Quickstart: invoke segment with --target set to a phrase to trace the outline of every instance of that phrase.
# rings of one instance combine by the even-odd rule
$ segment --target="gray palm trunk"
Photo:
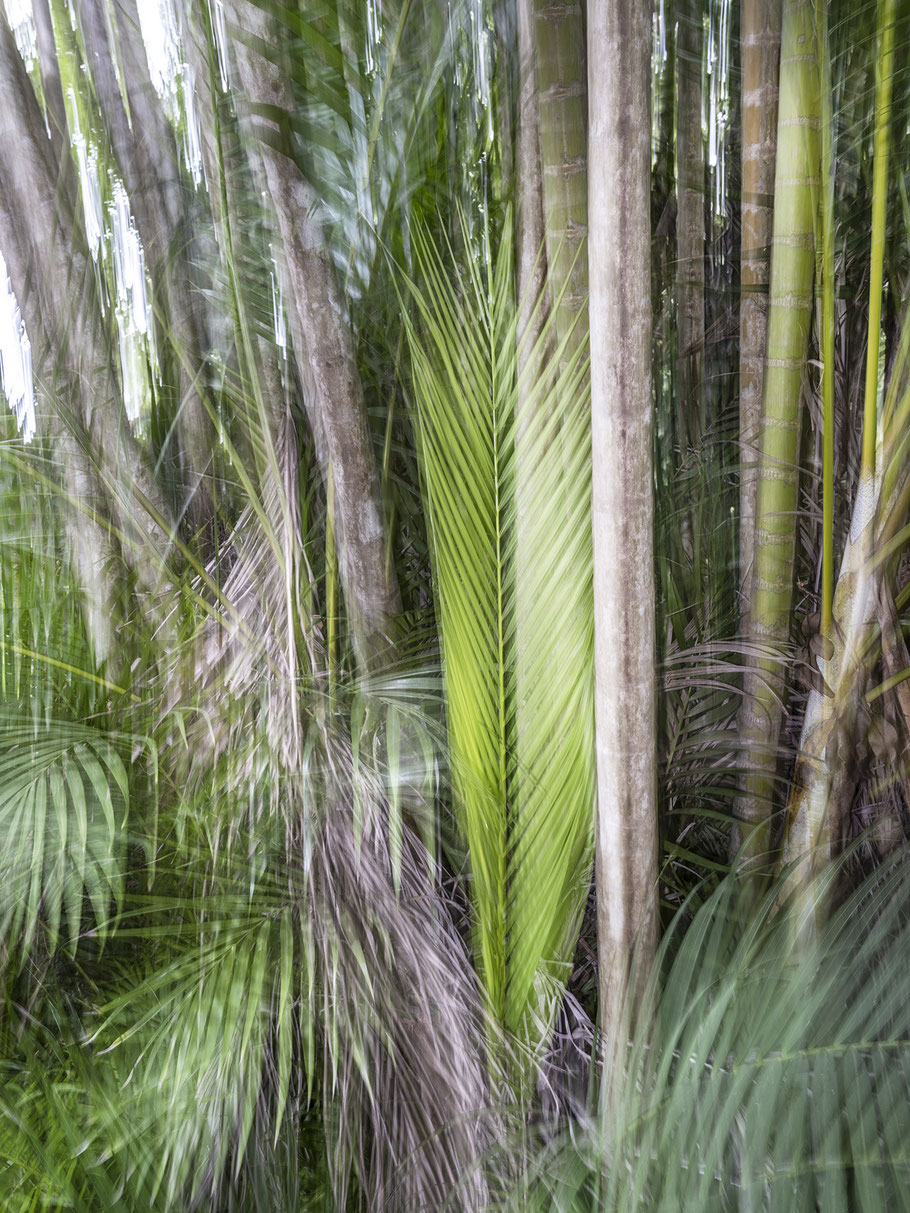
[[[214,504],[212,473],[215,431],[203,397],[203,361],[212,341],[212,330],[200,267],[201,256],[193,218],[193,199],[181,177],[174,134],[152,84],[135,0],[117,0],[116,11],[119,45],[129,109],[127,116],[115,70],[102,0],[79,0],[77,8],[103,124],[128,194],[153,283],[156,313],[167,322],[158,326],[165,345],[172,348],[177,394],[177,430],[186,511],[192,531],[212,527]]]
[[[394,575],[386,560],[378,477],[368,428],[363,393],[350,330],[322,226],[319,197],[289,154],[290,148],[279,150],[284,133],[277,117],[258,118],[266,137],[260,144],[265,177],[282,246],[291,332],[304,389],[304,399],[323,472],[332,478],[335,534],[339,557],[339,572],[358,660],[365,669],[374,665],[389,648],[392,619],[401,607]],[[224,9],[238,36],[234,40],[239,80],[251,108],[274,115],[293,113],[294,104],[286,77],[279,65],[280,53],[273,23],[267,10],[245,0],[231,0]]]
[[[49,141],[41,111],[6,20],[0,18],[0,245],[34,351],[42,397],[51,407],[46,429],[58,448],[64,494],[98,523],[76,538],[72,549],[84,595],[86,619],[98,660],[111,658],[110,615],[103,617],[113,602],[113,591],[103,588],[100,571],[117,551],[131,568],[144,608],[153,618],[163,611],[167,582],[162,565],[173,536],[169,507],[128,424],[95,293],[94,277],[86,253],[80,249],[77,193],[68,149],[60,139]],[[67,509],[66,525],[71,534],[80,524]],[[111,538],[111,523],[118,530],[118,543]]]
[[[626,994],[638,995],[654,952],[657,928],[655,607],[653,561],[650,216],[650,4],[645,0],[617,0],[589,8],[589,240],[593,485],[596,758],[597,776],[596,876],[601,1023],[608,1042],[620,1029],[619,1015]]]

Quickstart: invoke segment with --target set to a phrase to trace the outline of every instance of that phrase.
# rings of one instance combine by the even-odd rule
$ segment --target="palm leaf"
[[[99,939],[107,935],[110,902],[122,902],[129,788],[116,738],[99,731],[60,721],[39,725],[14,718],[6,722],[0,737],[0,926],[16,964],[22,964],[33,949],[41,930],[46,948],[53,953],[61,936],[61,918],[67,924],[63,937],[71,954],[76,950],[87,901],[93,912]]]
[[[443,258],[422,228],[415,228],[413,243],[420,281],[407,283],[418,315],[408,320],[421,468],[427,502],[442,640],[453,782],[459,816],[469,848],[478,955],[495,1018],[514,1030],[539,1018],[531,1037],[546,1036],[567,971],[586,886],[593,820],[593,748],[589,411],[583,359],[562,343],[533,383],[520,369],[510,240],[503,240],[494,263],[451,271],[452,247]],[[553,334],[544,324],[537,354]],[[465,248],[472,248],[467,223],[462,224]]]
[[[661,947],[662,980],[654,982],[651,1010],[608,1083],[601,1121],[573,1142],[554,1143],[531,1165],[514,1207],[580,1210],[770,1209],[880,1210],[910,1208],[907,1084],[910,1077],[910,992],[901,976],[910,923],[910,884],[904,855],[889,870],[876,873],[848,899],[809,950],[793,952],[794,925],[791,916],[806,911],[798,900],[777,911],[784,880],[768,895],[755,918],[743,920],[741,878],[731,874],[697,910],[694,899],[683,908]],[[826,881],[836,881],[839,871],[828,869]]]

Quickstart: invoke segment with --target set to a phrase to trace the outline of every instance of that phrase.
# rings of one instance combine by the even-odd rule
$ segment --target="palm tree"
[[[741,457],[740,486],[740,563],[744,612],[751,600],[756,479],[757,439],[760,433],[762,392],[768,303],[765,293],[769,278],[776,152],[781,6],[778,2],[750,2],[742,6],[740,34],[742,65],[742,187],[741,286],[739,358],[740,435],[745,445]]]
[[[133,0],[49,0],[0,35],[0,249],[31,345],[37,424],[6,415],[0,471],[0,866],[3,1208],[22,1209],[576,1208],[899,1207],[906,1191],[906,880],[899,841],[907,810],[906,496],[907,288],[905,8],[882,0],[873,40],[868,9],[787,3],[780,64],[773,4],[666,6],[422,1],[162,5],[159,25]],[[757,291],[774,220],[767,328],[755,323]],[[700,164],[702,108],[726,141]],[[776,178],[753,173],[776,134]],[[781,85],[777,123],[754,106]],[[741,415],[739,395],[763,400],[762,422]],[[780,847],[772,821],[790,803]]]
[[[598,798],[597,863],[601,1018],[610,1035],[628,985],[630,959],[639,945],[641,978],[646,975],[656,936],[656,725],[655,721],[650,340],[648,7],[634,2],[597,10],[590,33],[589,113],[591,159],[589,169],[593,458],[595,693]],[[616,95],[627,99],[620,109],[611,104]]]

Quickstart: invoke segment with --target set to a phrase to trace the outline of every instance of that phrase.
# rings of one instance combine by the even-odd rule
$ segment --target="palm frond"
[[[809,951],[793,951],[794,923],[807,909],[799,898],[776,910],[784,883],[772,890],[754,919],[743,920],[740,877],[733,873],[702,903],[685,906],[661,945],[662,976],[653,986],[651,1012],[607,1082],[601,1116],[572,1143],[553,1143],[534,1163],[515,1207],[560,1210],[630,1209],[827,1208],[872,1211],[910,1208],[910,1167],[906,1091],[910,1068],[910,993],[899,976],[910,927],[910,886],[905,854],[866,881],[839,909]],[[836,866],[824,878],[833,885],[840,877]]]
[[[110,927],[109,905],[122,903],[130,787],[116,737],[68,722],[37,723],[15,718],[5,721],[0,740],[0,829],[3,839],[0,867],[0,920],[9,963],[21,965],[33,949],[41,932],[41,942],[53,953],[61,936],[70,952],[77,948],[87,901],[93,911],[97,936],[103,940]]]
[[[532,1023],[531,1038],[546,1038],[565,979],[586,886],[593,819],[593,742],[589,413],[584,358],[562,342],[534,381],[520,373],[511,248],[507,239],[484,267],[471,258],[471,241],[466,222],[461,229],[469,268],[452,269],[453,250],[440,254],[421,227],[412,237],[420,276],[407,284],[418,314],[407,321],[414,377],[415,407],[438,597],[454,786],[459,816],[469,846],[478,952],[493,1013],[513,1031]],[[545,324],[538,343],[542,351],[552,329]]]

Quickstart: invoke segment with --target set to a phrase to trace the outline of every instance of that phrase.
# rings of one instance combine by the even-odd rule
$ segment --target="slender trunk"
[[[169,509],[129,429],[94,295],[94,276],[77,242],[77,231],[66,205],[75,192],[66,185],[73,168],[68,158],[58,167],[38,104],[5,18],[0,20],[0,179],[3,204],[0,208],[0,244],[38,364],[53,387],[55,419],[50,428],[56,437],[68,430],[67,450],[82,450],[86,468],[93,464],[96,471],[79,479],[84,485],[103,486],[105,502],[86,502],[89,512],[101,517],[110,516],[122,536],[121,553],[132,569],[146,609],[154,614],[167,584],[161,567],[170,543]]]
[[[516,8],[519,84],[519,94],[516,132],[515,173],[517,256],[517,291],[519,306],[518,342],[521,364],[529,357],[542,331],[548,309],[546,235],[544,200],[544,180],[540,146],[540,115],[534,34],[534,0],[517,0]]]
[[[798,764],[781,858],[784,865],[795,864],[791,882],[807,886],[806,876],[832,855],[855,787],[854,765],[845,759],[849,747],[854,746],[859,704],[871,658],[870,632],[876,629],[880,603],[881,561],[876,558],[876,536],[884,524],[893,532],[901,523],[906,445],[902,442],[909,397],[897,412],[887,407],[885,425],[878,412],[878,388],[894,40],[895,0],[881,0],[879,11],[870,267],[870,294],[862,457],[859,484],[833,605],[833,627],[818,662],[826,693],[812,690],[803,723]],[[905,365],[906,342],[897,359]]]
[[[374,665],[388,648],[392,618],[400,608],[393,571],[386,567],[377,475],[354,348],[320,219],[319,198],[287,151],[279,149],[286,134],[280,115],[292,113],[294,104],[285,77],[272,56],[280,55],[269,13],[245,0],[231,0],[225,10],[239,34],[235,41],[238,75],[251,107],[270,116],[259,118],[265,137],[260,142],[267,184],[283,247],[289,293],[291,330],[304,386],[305,401],[324,473],[332,469],[340,574],[357,655],[364,668]]]
[[[588,227],[586,114],[585,28],[580,0],[533,0],[540,150],[548,274],[552,303],[556,307],[555,324],[557,342],[572,334],[565,353],[566,361],[587,339],[588,266],[585,248]]]
[[[215,500],[211,473],[216,434],[200,389],[204,358],[210,343],[205,294],[199,277],[198,252],[192,233],[191,200],[181,179],[174,133],[153,88],[134,0],[118,0],[118,32],[130,115],[126,112],[117,79],[101,0],[79,0],[78,10],[92,78],[106,132],[125,185],[147,259],[155,293],[156,314],[166,322],[159,325],[159,337],[173,349],[173,379],[176,383],[177,427],[183,471],[181,487],[191,530],[211,529]]]
[[[650,4],[645,0],[618,0],[589,9],[589,178],[593,456],[595,698],[598,805],[596,840],[600,1007],[607,1040],[616,1032],[618,1010],[627,991],[639,995],[654,950],[657,930],[655,607],[653,563],[653,510],[650,257]],[[637,962],[634,974],[629,971],[634,953]]]
[[[685,4],[679,18],[677,50],[677,274],[676,299],[678,354],[678,390],[685,435],[690,446],[698,447],[704,432],[705,414],[703,371],[705,334],[705,161],[702,128],[702,58],[704,38],[701,3]]]
[[[762,402],[777,139],[778,82],[781,27],[781,0],[745,0],[741,13],[742,83],[742,196],[740,339],[739,368],[740,418],[740,546],[741,632],[747,634],[751,595]]]
[[[775,802],[775,784],[793,590],[799,468],[800,398],[807,365],[807,346],[812,314],[816,209],[819,180],[819,88],[817,42],[813,7],[802,0],[786,0],[783,18],[778,135],[769,307],[757,497],[749,639],[771,651],[747,669],[739,724],[747,771],[737,813],[743,823],[744,854],[752,860],[768,854],[768,824]]]

